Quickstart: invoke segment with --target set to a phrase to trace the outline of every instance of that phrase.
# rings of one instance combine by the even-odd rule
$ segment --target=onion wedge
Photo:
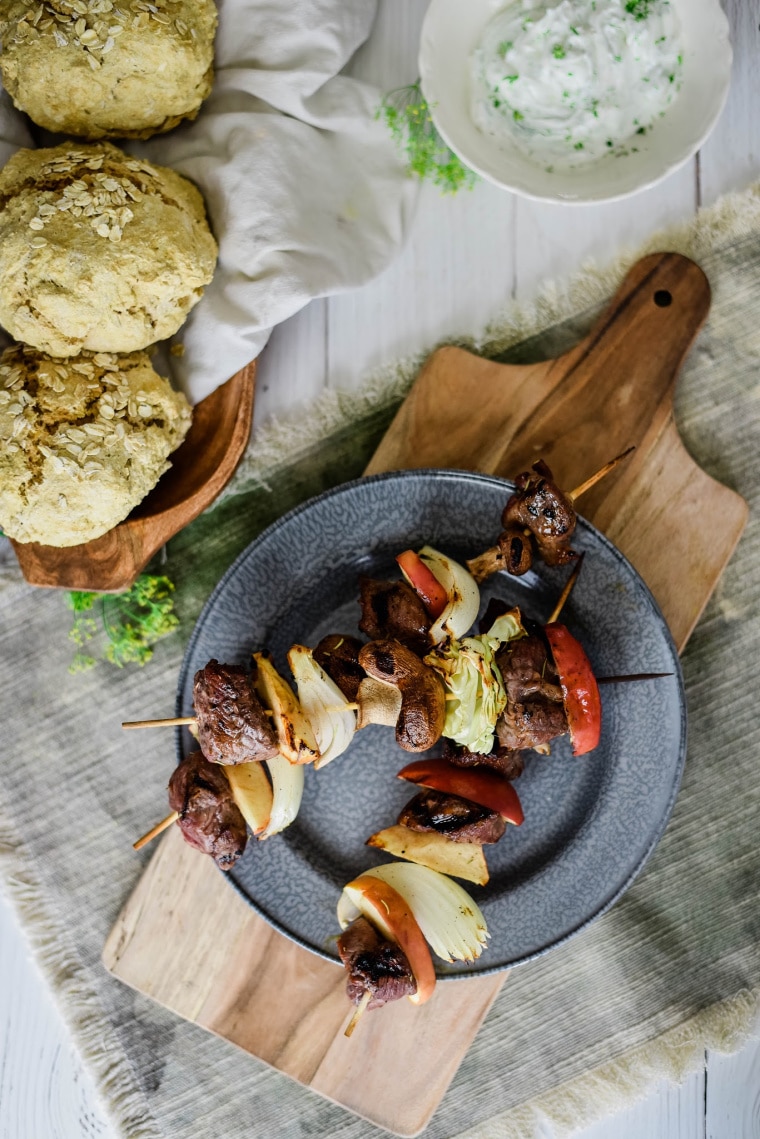
[[[438,644],[450,637],[461,639],[473,625],[477,617],[480,605],[480,596],[477,584],[472,576],[462,565],[429,546],[425,546],[418,552],[421,560],[445,589],[448,599],[447,605],[432,626],[429,632],[430,639],[433,644]]]
[[[269,820],[265,828],[258,836],[261,841],[280,832],[290,825],[297,816],[303,794],[304,782],[304,765],[292,764],[286,756],[279,755],[266,762],[272,781],[273,796]]]
[[[361,877],[376,877],[393,887],[406,901],[434,953],[447,962],[458,960],[469,962],[479,957],[489,936],[484,916],[475,902],[460,885],[448,877],[424,866],[408,862],[387,864],[367,870]],[[341,921],[341,903],[337,914]]]
[[[345,695],[314,659],[310,649],[300,645],[293,645],[288,654],[288,662],[294,677],[300,704],[314,732],[319,753],[314,765],[316,769],[320,769],[347,750],[356,731],[356,714],[351,709],[341,710],[346,703]]]

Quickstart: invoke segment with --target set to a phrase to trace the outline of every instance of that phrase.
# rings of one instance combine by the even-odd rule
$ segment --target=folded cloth
[[[171,357],[173,375],[193,403],[198,401],[260,353],[273,327],[298,311],[311,299],[362,285],[382,270],[403,243],[416,193],[386,128],[374,119],[381,95],[371,86],[338,74],[371,31],[377,0],[291,0],[219,0],[215,85],[196,120],[145,143],[127,143],[124,148],[183,172],[201,188],[220,251],[216,277],[178,335],[186,348],[182,358]],[[26,121],[3,92],[0,108],[0,161],[6,161],[17,147],[33,145]]]

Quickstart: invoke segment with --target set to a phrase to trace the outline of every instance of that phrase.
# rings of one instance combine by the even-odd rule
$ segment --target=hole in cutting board
[[[672,295],[668,290],[657,290],[654,295],[654,301],[657,306],[664,308],[670,306],[673,300]]]

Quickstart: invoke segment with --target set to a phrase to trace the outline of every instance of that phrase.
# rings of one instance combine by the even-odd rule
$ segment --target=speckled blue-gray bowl
[[[552,745],[552,757],[532,756],[517,785],[526,820],[486,850],[491,877],[487,887],[468,887],[485,913],[492,940],[474,966],[440,966],[441,977],[498,971],[528,960],[563,942],[607,910],[638,875],[663,832],[675,800],[685,757],[686,726],[680,665],[669,631],[647,587],[622,555],[595,529],[580,518],[573,545],[588,554],[562,618],[585,646],[597,675],[671,672],[665,680],[603,686],[603,728],[600,746],[588,756],[574,759],[566,736]],[[267,646],[284,672],[288,647],[295,642],[313,646],[328,632],[358,633],[357,575],[398,576],[393,557],[403,549],[428,543],[458,558],[471,557],[493,543],[511,483],[477,474],[436,470],[394,473],[349,483],[312,500],[280,519],[250,545],[222,578],[201,614],[184,659],[178,689],[177,714],[191,714],[193,673],[213,657],[228,663],[247,663],[251,652]],[[300,816],[284,833],[263,843],[250,842],[244,856],[228,876],[251,905],[281,932],[326,959],[337,960],[335,908],[343,885],[365,868],[389,859],[364,845],[368,835],[392,823],[414,790],[394,776],[411,757],[397,747],[392,730],[375,725],[357,734],[350,749],[321,772],[308,768]],[[538,621],[547,619],[569,571],[539,565],[521,579],[498,574],[482,590],[483,605],[497,595]],[[194,743],[186,732],[180,736],[180,755]]]

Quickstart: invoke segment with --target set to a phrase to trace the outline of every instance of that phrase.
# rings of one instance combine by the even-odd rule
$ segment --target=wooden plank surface
[[[351,1010],[345,996],[345,972],[274,932],[221,878],[213,862],[187,847],[175,827],[166,835],[110,935],[103,954],[104,965],[119,978],[177,1013],[237,1045],[317,1092],[357,1112],[409,1136],[422,1130],[462,1060],[462,1040],[472,1040],[502,983],[501,976],[480,978],[465,985],[440,985],[427,1005],[417,1010],[405,1000],[387,1007],[381,1016],[368,1016],[350,1040],[342,1034]],[[215,934],[222,926],[226,932],[223,945]],[[455,1023],[458,1031],[440,1031]]]
[[[328,386],[354,390],[369,370],[405,354],[429,349],[440,338],[481,329],[514,295],[529,300],[548,278],[565,279],[593,255],[604,263],[618,251],[668,222],[688,217],[699,201],[707,202],[760,176],[760,135],[757,116],[760,105],[760,39],[757,0],[724,0],[731,21],[736,61],[728,104],[714,133],[695,161],[657,188],[620,203],[587,210],[523,202],[485,186],[455,198],[442,199],[433,188],[427,188],[405,252],[381,278],[354,294],[317,302],[276,330],[262,361],[257,382],[256,424],[308,403]],[[0,1139],[113,1139],[95,1093],[38,970],[28,957],[22,932],[7,905],[0,901]],[[752,1041],[734,1057],[706,1056],[705,1068],[677,1088],[662,1085],[643,1102],[578,1134],[577,1139],[746,1139],[760,1138],[760,1041]],[[380,0],[377,30],[355,64],[356,73],[388,89],[415,78],[416,33],[428,0]]]

